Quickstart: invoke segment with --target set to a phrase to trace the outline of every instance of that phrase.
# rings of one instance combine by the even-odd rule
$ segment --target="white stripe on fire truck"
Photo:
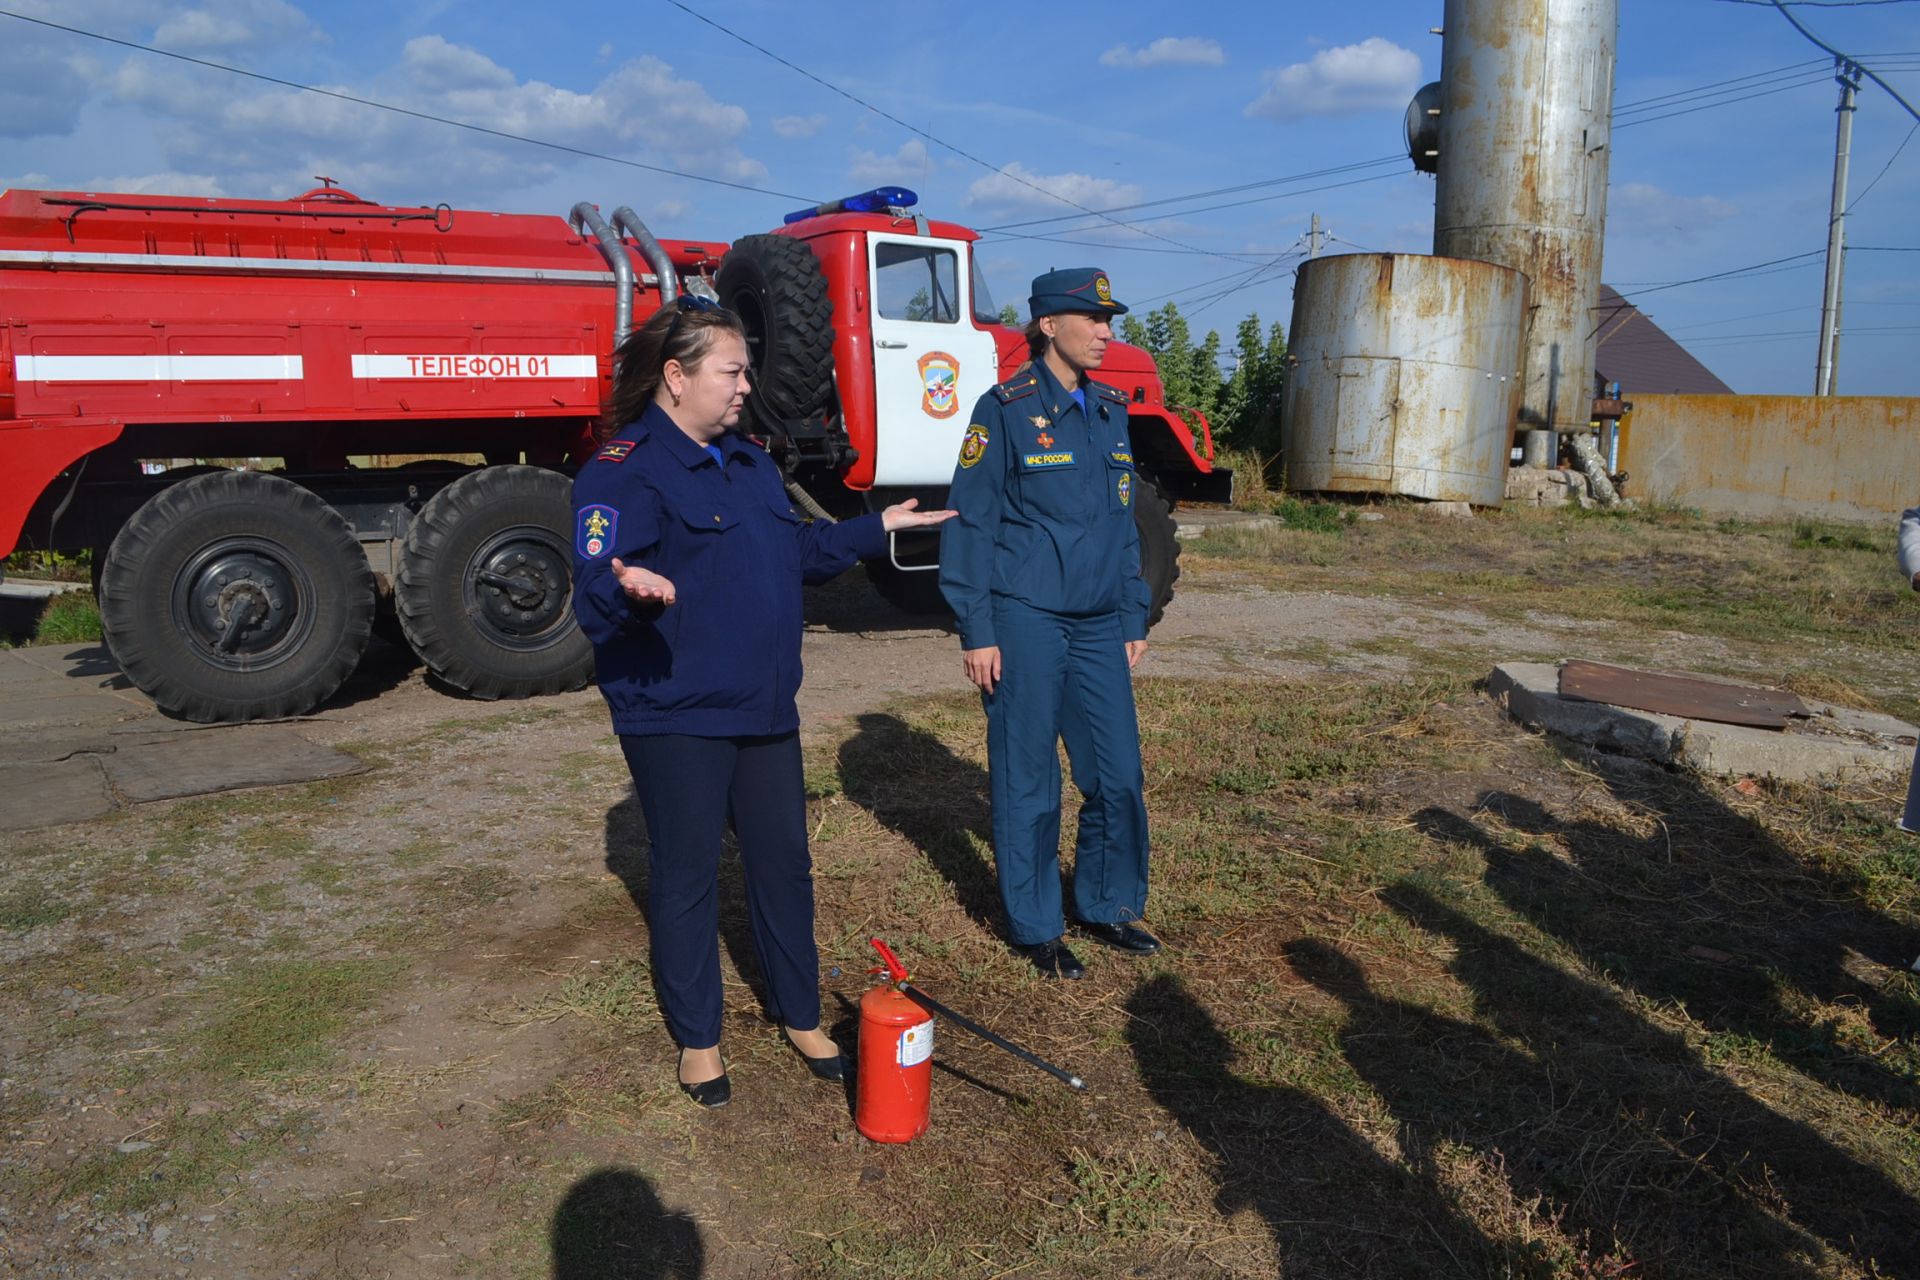
[[[598,377],[597,359],[592,355],[515,353],[442,353],[398,354],[352,354],[352,371],[354,378],[415,379],[574,379]]]
[[[297,381],[303,378],[303,358],[298,355],[160,355],[21,355],[15,357],[15,376],[17,382],[254,382]]]

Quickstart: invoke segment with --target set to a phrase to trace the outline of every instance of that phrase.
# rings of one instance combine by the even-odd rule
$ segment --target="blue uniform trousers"
[[[1119,613],[1074,618],[1037,609],[1005,597],[993,598],[993,622],[1002,660],[1002,677],[984,701],[987,713],[993,844],[999,885],[1013,943],[1032,944],[1061,936],[1063,925],[1058,851],[1062,782],[1056,743],[1065,741],[1074,783],[1084,796],[1076,838],[1073,894],[1076,919],[1104,924],[1139,919],[1144,911],[1148,873],[1148,829],[1136,714]]]
[[[621,735],[620,743],[631,770],[650,836],[648,902],[655,981],[665,1020],[680,1046],[702,1049],[720,1042],[723,1006],[718,949],[718,869],[725,827],[730,821],[737,837],[744,874],[751,930],[765,983],[769,1013],[786,1027],[805,1031],[819,1026],[820,1006],[812,879],[806,829],[802,756],[797,731],[768,737],[709,738],[686,735]]]

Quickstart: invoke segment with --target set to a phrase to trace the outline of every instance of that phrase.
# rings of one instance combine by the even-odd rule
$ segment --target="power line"
[[[1784,0],[1785,5],[1825,8],[1865,7],[1903,3],[1912,3],[1916,0]],[[1783,5],[1772,0],[1721,0],[1721,2],[1757,5],[1763,7],[1771,6],[1778,8]]]
[[[1404,155],[1390,155],[1370,160],[1204,191],[1093,211],[1101,216],[1238,193],[1245,191],[1346,173],[1390,163],[1404,166],[1408,162]],[[1081,215],[1059,215],[1050,217],[976,228],[984,233],[1006,231],[1056,222],[1073,220]]]
[[[562,143],[509,132],[260,73],[2,9],[0,16],[205,68],[500,139],[540,147],[626,167],[791,201],[811,202],[812,198],[640,162]]]
[[[1074,200],[1020,177],[889,113],[706,16],[679,0],[666,0],[669,4],[706,25],[870,112],[995,174],[1093,216],[1104,216]],[[1140,233],[1192,252],[1221,257],[1226,256],[1185,244],[1154,232],[1142,230]]]
[[[1806,59],[1796,63],[1656,96],[1615,105],[1614,115],[1653,107],[1664,103],[1725,87],[1740,85],[1756,81],[1770,81],[1777,76],[1790,73],[1802,73],[1816,67],[1825,68],[1827,59]]]
[[[1177,216],[1186,216],[1301,196],[1307,194],[1404,176],[1405,171],[1395,171],[1352,180],[1226,203],[1179,211]],[[1176,215],[1155,215],[1149,218],[1121,221],[1111,220],[1116,227],[1131,228],[1139,223],[1153,221],[1159,217]],[[1045,240],[1050,237],[1010,233],[1000,238]],[[1226,258],[1231,256],[1223,253],[1217,253],[1210,255]],[[1093,230],[1089,227],[1077,230]]]
[[[1850,213],[1884,177],[1898,158],[1912,140],[1916,132],[1920,132],[1920,122],[1917,122],[1894,151],[1884,166],[1869,184],[1846,207],[1845,213]]]
[[[1825,251],[1820,249],[1719,272],[1683,280],[1667,282],[1629,291],[1620,291],[1624,299],[1694,284],[1760,272],[1760,269],[1822,256]]]
[[[1793,16],[1784,0],[1769,0],[1773,7],[1806,38],[1842,63],[1850,63],[1858,68],[1884,90],[1910,114],[1920,121],[1920,113],[1883,79],[1871,69],[1862,65],[1855,59],[1839,51],[1816,36]]]

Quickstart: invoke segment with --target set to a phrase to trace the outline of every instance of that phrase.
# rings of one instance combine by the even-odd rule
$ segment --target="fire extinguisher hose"
[[[895,989],[933,1015],[945,1018],[963,1029],[1054,1077],[1075,1090],[1084,1090],[1086,1086],[1083,1080],[1046,1061],[926,995],[910,983],[906,972],[888,946],[876,937],[869,942],[880,952]]]

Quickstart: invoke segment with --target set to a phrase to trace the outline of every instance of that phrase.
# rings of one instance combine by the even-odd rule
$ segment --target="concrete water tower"
[[[1595,309],[1601,274],[1609,164],[1611,112],[1618,22],[1617,0],[1446,0],[1438,102],[1434,255],[1495,263],[1524,272],[1530,285],[1518,430],[1564,433],[1588,429],[1594,397]],[[1536,446],[1550,445],[1551,437],[1531,437]]]

